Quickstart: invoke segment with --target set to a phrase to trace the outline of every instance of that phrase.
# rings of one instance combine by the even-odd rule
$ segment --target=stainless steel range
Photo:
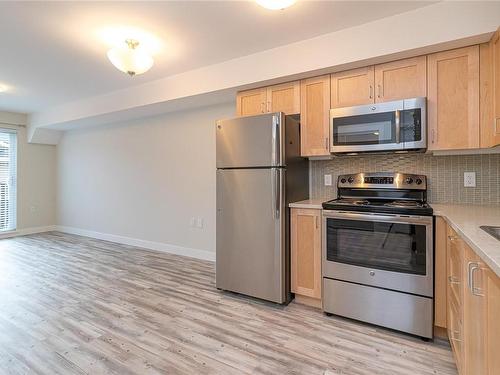
[[[339,176],[337,184],[339,198],[323,203],[323,254],[322,258],[323,288],[323,308],[325,312],[347,317],[406,332],[426,338],[432,338],[433,326],[433,211],[426,201],[427,183],[426,176],[397,173],[361,173]]]

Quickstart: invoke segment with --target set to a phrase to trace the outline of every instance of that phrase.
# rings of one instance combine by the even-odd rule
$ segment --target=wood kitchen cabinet
[[[331,107],[334,108],[368,104],[383,102],[416,97],[425,97],[427,93],[427,78],[426,55],[413,58],[405,59],[377,65],[336,73],[331,75]]]
[[[429,138],[428,150],[453,150],[479,148],[479,45],[431,54],[427,57],[428,91],[427,100]]]
[[[463,343],[464,339],[463,320],[463,308],[464,276],[463,272],[464,258],[464,252],[463,243],[453,229],[448,227],[447,234],[448,232],[447,251],[448,258],[447,265],[447,277],[448,281],[447,292],[447,328],[448,336],[455,358],[459,374],[462,374],[464,359],[464,350]]]
[[[291,289],[295,296],[297,302],[304,303],[316,307],[321,307],[321,284],[322,280],[321,267],[321,209],[311,209],[291,208]]]
[[[267,112],[283,112],[286,114],[296,114],[300,113],[300,81],[296,81],[267,87],[267,101],[266,108]]]
[[[435,328],[435,333],[442,337],[441,330],[446,329],[447,315],[447,271],[447,225],[445,221],[442,217],[436,217],[435,226],[435,292],[434,325],[439,328],[439,333]]]
[[[278,112],[283,112],[286,114],[295,114],[300,113],[300,81],[295,81],[282,84],[250,90],[242,91],[237,94],[237,116],[255,115],[263,113]]]
[[[374,81],[375,77],[374,72],[374,66],[370,66],[357,69],[331,74],[331,108],[347,107],[374,103]]]
[[[413,58],[399,60],[375,66],[375,102],[383,102],[418,97],[426,97],[427,93],[427,76],[426,55]]]
[[[330,75],[323,76],[302,80],[300,89],[301,97],[300,103],[301,109],[301,156],[323,156],[330,155],[329,148],[329,120],[330,98]]]
[[[500,345],[500,279],[450,226],[442,218],[436,217],[436,267],[435,296],[436,310],[446,303],[446,328],[457,366],[460,375],[489,375],[500,374],[500,357],[497,352]],[[443,246],[446,246],[446,274],[447,278],[446,295],[445,303],[441,292],[442,286],[440,280],[443,269],[439,255],[443,252]],[[441,314],[436,311],[435,322],[438,326],[442,325]],[[446,229],[446,241],[442,239],[443,225]]]
[[[480,47],[480,138],[481,136],[480,144],[481,148],[494,147],[500,144],[500,28],[493,36],[489,43],[481,44]]]
[[[256,89],[238,92],[237,97],[237,115],[240,116],[256,115],[257,114],[265,113],[265,108],[267,96],[267,91],[265,87]]]

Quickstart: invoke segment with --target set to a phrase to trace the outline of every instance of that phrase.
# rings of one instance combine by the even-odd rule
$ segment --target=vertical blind
[[[16,230],[16,212],[17,170],[17,133],[14,131],[6,129],[0,129],[0,231]]]

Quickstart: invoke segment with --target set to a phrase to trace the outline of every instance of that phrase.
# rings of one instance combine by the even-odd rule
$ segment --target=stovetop
[[[323,203],[322,205],[324,209],[331,210],[337,210],[363,212],[380,213],[388,213],[410,215],[431,216],[433,213],[433,209],[426,202],[412,201],[410,200],[406,201],[375,199],[370,199],[366,200],[362,199],[338,198]]]
[[[432,208],[426,203],[427,183],[427,178],[423,175],[406,174],[395,172],[379,172],[375,173],[361,173],[339,176],[337,182],[338,194],[338,198],[322,204],[324,209],[378,213],[391,213],[396,214],[429,216],[433,214]]]

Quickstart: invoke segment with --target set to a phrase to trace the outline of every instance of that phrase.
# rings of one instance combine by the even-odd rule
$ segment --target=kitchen
[[[499,375],[500,249],[500,1],[325,1],[307,0],[175,1],[0,2],[0,28],[3,43],[0,82],[0,374],[143,374]]]
[[[217,288],[284,304],[293,302],[313,307],[329,316],[336,315],[408,333],[427,340],[438,339],[450,341],[459,374],[497,374],[500,370],[496,355],[500,325],[496,318],[500,305],[500,192],[498,182],[500,158],[500,29],[488,42],[354,69],[237,93],[237,118],[217,122]],[[300,162],[299,156],[309,159],[309,163]]]

